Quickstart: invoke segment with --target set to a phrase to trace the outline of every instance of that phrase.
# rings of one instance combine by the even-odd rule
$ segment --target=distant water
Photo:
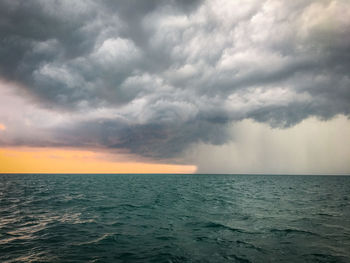
[[[350,177],[342,176],[282,176],[260,175],[167,175],[0,175],[0,262],[350,262]]]

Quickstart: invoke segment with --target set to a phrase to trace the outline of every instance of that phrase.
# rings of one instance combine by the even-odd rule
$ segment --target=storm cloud
[[[22,1],[0,0],[0,78],[14,87],[12,92],[23,96],[34,106],[45,116],[35,126],[36,136],[22,125],[20,131],[4,136],[0,141],[4,145],[66,145],[121,149],[143,156],[158,159],[176,158],[190,146],[200,142],[218,145],[224,144],[232,138],[226,127],[237,121],[249,119],[268,124],[272,127],[290,127],[313,115],[325,121],[339,114],[350,116],[350,2],[346,0],[298,1],[265,0],[231,1],[218,0],[206,1],[186,1],[182,0],[162,1],[56,1],[44,0]],[[8,121],[8,125],[18,127],[18,123]],[[28,121],[36,122],[32,116],[27,116]],[[57,120],[46,119],[58,114]]]

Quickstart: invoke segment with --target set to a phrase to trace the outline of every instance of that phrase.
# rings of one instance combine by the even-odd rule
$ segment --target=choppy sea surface
[[[350,176],[287,176],[257,175],[172,175],[168,174],[146,175],[0,175],[0,262],[350,262]]]

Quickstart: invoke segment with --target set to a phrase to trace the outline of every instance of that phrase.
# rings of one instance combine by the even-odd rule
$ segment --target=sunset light
[[[0,173],[192,173],[196,171],[196,167],[191,165],[181,165],[154,163],[145,163],[133,161],[118,161],[118,155],[113,155],[106,153],[83,150],[62,149],[48,148],[0,148]]]

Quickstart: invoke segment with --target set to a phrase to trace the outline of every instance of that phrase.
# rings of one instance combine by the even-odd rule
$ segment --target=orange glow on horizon
[[[119,162],[112,159],[112,155],[108,153],[90,151],[88,150],[78,150],[55,148],[20,148],[13,147],[9,148],[0,148],[0,173],[194,173],[197,167],[193,165],[178,165],[168,164],[146,163],[130,161]]]
[[[0,131],[2,131],[6,130],[6,126],[4,124],[0,123]]]

